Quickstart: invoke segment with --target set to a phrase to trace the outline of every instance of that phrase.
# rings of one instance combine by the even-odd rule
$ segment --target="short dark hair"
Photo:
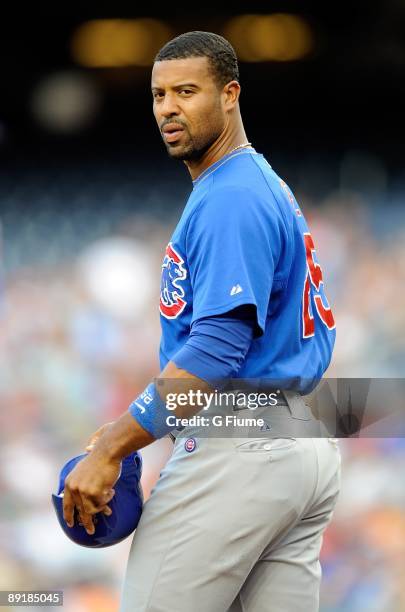
[[[233,80],[239,81],[239,71],[237,57],[235,51],[230,43],[223,37],[215,33],[202,31],[192,31],[180,35],[166,43],[160,50],[155,58],[154,62],[176,59],[182,59],[194,57],[207,57],[211,66],[215,78],[221,87],[227,83]]]

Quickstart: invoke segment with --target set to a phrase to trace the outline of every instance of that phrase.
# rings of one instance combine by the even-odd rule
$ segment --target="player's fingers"
[[[108,506],[106,506],[103,510],[103,514],[105,514],[107,516],[111,516],[112,512],[111,508]]]
[[[112,489],[104,496],[103,501],[103,508],[108,506],[106,505],[111,501],[115,494],[115,490],[113,489]]]
[[[86,531],[90,535],[94,535],[95,529],[92,518],[92,514],[87,512],[84,507],[83,501],[81,499],[79,495],[75,500],[75,504],[78,510],[79,515],[80,519],[80,523],[82,524]]]
[[[107,503],[114,497],[115,493],[115,489],[110,489],[106,495],[106,503]]]
[[[82,497],[81,500],[83,511],[87,514],[92,515],[102,511],[108,502],[111,500],[115,493],[115,489],[111,489],[103,492],[102,496],[92,497]]]
[[[65,489],[63,499],[63,517],[65,521],[69,527],[73,527],[74,523],[74,511],[75,505],[70,491]]]
[[[80,515],[80,523],[82,524],[86,531],[89,535],[93,535],[95,532],[95,528],[93,523],[92,516],[85,513],[79,513]]]

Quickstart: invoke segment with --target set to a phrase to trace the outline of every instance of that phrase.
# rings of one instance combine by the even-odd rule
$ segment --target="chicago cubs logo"
[[[187,275],[187,271],[184,265],[184,261],[176,251],[171,242],[166,248],[165,255],[162,266],[160,302],[160,312],[165,318],[172,319],[178,317],[184,309],[187,303],[184,299],[185,293],[183,288],[180,283],[186,279]]]
[[[194,451],[196,447],[196,440],[193,438],[188,438],[185,442],[184,446],[186,451],[190,453]]]

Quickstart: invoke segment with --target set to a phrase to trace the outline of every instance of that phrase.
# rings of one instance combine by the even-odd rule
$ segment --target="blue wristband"
[[[128,410],[135,420],[149,433],[155,438],[158,439],[163,437],[174,429],[174,425],[168,426],[167,419],[171,414],[168,410],[164,401],[161,399],[154,383],[152,381],[148,386],[129,406]]]

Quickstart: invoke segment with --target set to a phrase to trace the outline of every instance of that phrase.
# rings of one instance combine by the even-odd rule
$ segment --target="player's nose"
[[[178,115],[180,112],[179,106],[176,102],[174,97],[169,94],[166,94],[160,105],[159,111],[163,117],[169,117]]]

